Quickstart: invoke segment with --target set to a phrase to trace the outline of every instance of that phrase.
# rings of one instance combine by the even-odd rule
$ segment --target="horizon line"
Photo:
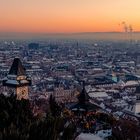
[[[33,34],[38,35],[36,34],[40,34],[44,35],[42,34],[47,35],[61,35],[65,34],[69,35],[74,34],[85,34],[100,33],[140,33],[140,31],[127,32],[115,31],[105,31],[101,32],[103,31],[93,32],[1,32],[0,30],[0,35],[5,34]]]

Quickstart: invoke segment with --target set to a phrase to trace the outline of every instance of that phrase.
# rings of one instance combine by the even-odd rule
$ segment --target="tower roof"
[[[74,111],[74,110],[77,111],[77,110],[82,112],[83,110],[83,112],[88,111],[95,111],[95,110],[100,108],[98,105],[94,104],[89,101],[90,97],[89,98],[87,91],[86,93],[85,84],[83,81],[83,88],[79,96],[78,97],[78,103],[76,103],[76,104],[71,106],[70,109]]]
[[[78,98],[79,102],[80,103],[84,104],[89,101],[89,97],[86,91],[85,87],[85,83],[83,81],[83,88]]]
[[[25,70],[19,58],[15,58],[9,72],[9,75],[15,75],[19,76],[27,74],[25,72]]]

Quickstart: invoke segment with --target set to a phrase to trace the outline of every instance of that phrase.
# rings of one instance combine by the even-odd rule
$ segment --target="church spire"
[[[80,104],[84,104],[89,101],[89,97],[86,91],[85,86],[85,82],[83,82],[83,88],[78,98]]]

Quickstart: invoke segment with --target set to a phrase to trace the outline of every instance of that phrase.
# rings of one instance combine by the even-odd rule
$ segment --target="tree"
[[[17,98],[13,95],[12,95],[9,97],[5,97],[5,96],[1,94],[0,97],[0,140],[8,140],[6,139],[12,140],[10,139],[19,140],[29,140],[36,139],[47,140],[45,139],[54,140],[61,140],[61,138],[65,136],[61,135],[59,134],[63,132],[64,132],[64,135],[66,134],[65,125],[66,119],[60,116],[61,112],[61,111],[57,103],[56,103],[54,98],[53,97],[50,101],[50,105],[52,113],[53,114],[47,114],[46,118],[44,119],[39,118],[34,116],[31,109],[29,100],[25,100],[23,99],[20,101],[15,99]],[[73,133],[71,133],[68,137],[67,135],[68,140],[69,140]]]
[[[58,105],[56,101],[54,96],[51,94],[49,102],[50,107],[50,111],[52,115],[52,116],[56,117],[61,115],[62,108]]]

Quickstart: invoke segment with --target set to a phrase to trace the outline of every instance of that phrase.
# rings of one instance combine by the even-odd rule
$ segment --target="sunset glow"
[[[129,26],[129,24],[133,25],[134,31],[140,31],[140,0],[0,0],[0,32],[43,32],[48,33],[63,32],[98,32],[119,31],[123,31],[123,28],[120,22],[125,21]]]

